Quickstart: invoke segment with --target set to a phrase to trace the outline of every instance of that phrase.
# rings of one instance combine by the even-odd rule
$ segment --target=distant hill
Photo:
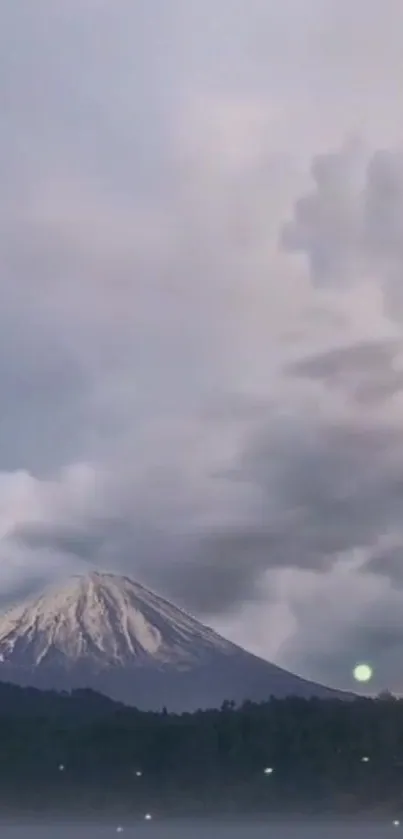
[[[23,601],[0,616],[0,679],[25,686],[70,691],[79,688],[90,688],[111,698],[147,710],[161,710],[164,705],[171,711],[178,711],[220,706],[224,700],[233,700],[238,704],[245,700],[264,701],[272,695],[350,699],[351,695],[303,679],[241,649],[157,595],[126,577],[109,574],[94,573],[87,576],[74,577],[59,587],[49,588],[40,595]]]
[[[109,698],[88,689],[80,689],[70,692],[59,693],[55,691],[44,691],[31,687],[21,687],[14,684],[0,682],[0,718],[21,717],[44,717],[50,719],[57,717],[70,718],[76,721],[81,720],[94,720],[111,714],[125,707]]]

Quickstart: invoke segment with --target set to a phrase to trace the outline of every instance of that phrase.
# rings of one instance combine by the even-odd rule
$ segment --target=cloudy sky
[[[403,5],[398,0],[206,0],[41,0],[12,3],[0,0],[0,175],[0,602],[5,604],[42,583],[94,567],[125,572],[156,589],[247,648],[304,675],[338,686],[351,687],[351,670],[359,660],[374,665],[374,688],[403,689],[403,118],[401,107]]]

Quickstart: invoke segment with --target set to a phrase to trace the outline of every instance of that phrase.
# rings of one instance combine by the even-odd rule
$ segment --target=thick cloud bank
[[[375,672],[374,688],[401,688],[397,664],[403,651],[402,526],[403,424],[402,367],[403,188],[402,125],[397,106],[403,73],[400,38],[403,16],[402,4],[321,0],[249,1],[119,3],[102,0],[64,0],[12,6],[2,1],[0,99],[3,116],[0,144],[0,248],[0,598],[3,603],[51,579],[92,566],[124,571],[161,591],[246,646],[310,676],[348,687],[356,660],[372,660]]]

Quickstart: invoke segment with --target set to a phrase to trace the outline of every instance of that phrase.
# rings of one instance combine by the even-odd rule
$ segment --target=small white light
[[[271,775],[273,772],[274,771],[272,767],[266,767],[264,770],[264,774],[269,775]]]
[[[145,821],[146,819],[147,821],[152,819],[152,815],[150,813],[146,813],[144,817]]]
[[[365,756],[361,758],[361,762],[362,762],[366,763],[369,762],[370,758],[367,756]]]
[[[65,768],[64,764],[59,764],[59,768],[58,766],[59,771],[64,771],[65,769]]]
[[[116,832],[119,833],[123,832],[123,828],[122,826],[119,826],[116,828]]]
[[[397,827],[400,825],[400,821],[398,820],[394,820],[393,823],[394,826]]]
[[[135,774],[136,774],[137,777],[141,777],[143,773],[141,772],[143,771],[137,770]]]

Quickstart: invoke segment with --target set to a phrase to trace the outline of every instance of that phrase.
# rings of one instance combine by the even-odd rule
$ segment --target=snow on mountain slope
[[[191,664],[205,658],[214,651],[231,654],[237,648],[215,633],[157,595],[127,578],[109,574],[94,573],[87,576],[72,577],[64,586],[46,590],[42,595],[25,601],[9,610],[0,620],[0,661],[36,666],[42,663],[64,662],[66,666],[86,660],[103,667],[114,665],[124,666],[143,663],[150,659],[157,664]]]
[[[105,573],[93,573],[87,576],[73,577],[62,586],[46,589],[41,595],[24,600],[0,616],[0,680],[55,690],[91,688],[120,701],[148,710],[160,710],[163,706],[176,711],[218,706],[226,699],[262,701],[271,697],[292,695],[347,699],[352,697],[305,680],[242,650],[162,598],[128,578]]]

